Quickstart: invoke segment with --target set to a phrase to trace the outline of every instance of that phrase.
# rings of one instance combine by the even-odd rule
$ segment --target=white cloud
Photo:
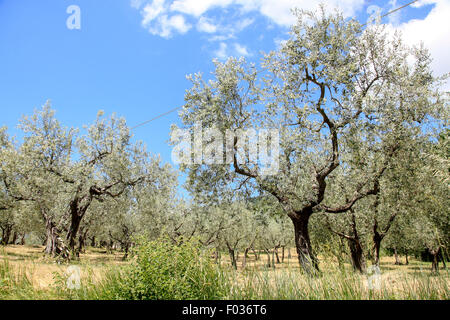
[[[177,15],[169,17],[166,14],[157,18],[157,24],[149,28],[149,31],[151,34],[158,35],[164,38],[171,38],[175,30],[177,33],[183,34],[190,30],[192,26],[186,22],[184,17],[180,15]]]
[[[419,8],[424,6],[429,5],[435,4],[440,2],[443,3],[448,2],[448,0],[421,0],[411,5],[413,7]]]
[[[130,0],[130,3],[131,7],[136,8],[134,9],[139,9],[143,3],[145,1],[143,0]]]
[[[176,0],[172,1],[168,0],[130,0],[132,7],[139,9],[145,5],[141,12],[143,26],[148,27],[152,30],[167,29],[167,26],[157,25],[172,20],[174,16],[168,18],[169,15],[175,15],[177,21],[181,21],[179,17],[182,17],[196,20],[197,28],[199,32],[224,34],[229,33],[237,33],[243,30],[253,23],[255,20],[242,15],[253,12],[257,12],[266,17],[272,22],[278,25],[285,26],[290,26],[296,21],[291,11],[292,8],[315,9],[324,0]],[[231,5],[237,6],[240,10],[241,16],[232,18],[228,23],[221,27],[213,23],[204,15],[214,9],[219,8],[224,10],[228,9]],[[327,0],[327,8],[338,8],[342,10],[346,16],[354,15],[364,5],[364,0]],[[188,25],[185,21],[183,25]],[[184,27],[179,30],[185,30]],[[166,18],[162,17],[166,14]]]
[[[181,15],[174,15],[176,16],[172,16],[167,22],[167,25],[171,28],[176,30],[180,33],[183,34],[187,32],[192,26],[190,24],[186,23],[185,18]]]
[[[183,34],[189,31],[192,27],[188,20],[195,25],[198,32],[209,34],[209,41],[220,41],[219,48],[213,53],[220,59],[224,59],[232,54],[248,55],[247,47],[230,43],[230,39],[235,39],[237,34],[247,28],[254,23],[254,19],[249,17],[249,13],[254,17],[254,13],[258,13],[268,19],[268,26],[278,25],[288,27],[296,21],[290,9],[295,8],[314,10],[323,0],[130,0],[132,7],[139,9],[142,17],[142,25],[148,29],[150,33],[168,38],[177,33]],[[422,41],[430,50],[434,59],[433,66],[436,76],[450,71],[450,60],[447,56],[450,51],[450,0],[421,0],[411,6],[417,8],[432,4],[435,6],[424,19],[411,20],[407,22],[401,23],[400,16],[404,11],[389,15],[388,20],[390,28],[401,30],[405,40],[408,44],[416,44]],[[339,8],[346,17],[354,16],[363,9],[366,0],[327,0],[325,6],[329,9]],[[212,14],[217,14],[216,9],[220,9],[229,20],[222,20],[218,21],[211,19]],[[391,9],[398,7],[402,1],[394,0],[389,0],[388,5]],[[233,14],[229,14],[230,5],[234,8]],[[276,44],[280,45],[282,39],[275,39]],[[450,89],[449,84],[446,89]]]
[[[234,46],[235,51],[238,55],[243,56],[245,57],[250,55],[247,48],[244,46],[237,43],[235,43]]]
[[[288,40],[286,39],[279,38],[275,38],[274,40],[275,46],[276,44],[277,49],[279,49],[285,45]]]
[[[185,14],[192,15],[198,17],[215,7],[221,7],[223,8],[228,6],[234,2],[233,0],[175,0],[172,4],[170,8],[173,11],[177,11]]]
[[[295,7],[305,9],[315,9],[322,2],[326,3],[328,8],[340,8],[346,16],[352,16],[363,7],[365,0],[300,0],[175,0],[171,6],[171,10],[198,17],[204,14],[210,10],[218,7],[223,8],[233,5],[239,5],[244,12],[254,11],[258,11],[263,15],[267,17],[279,25],[288,26],[295,22],[295,17],[291,14],[291,9]]]
[[[226,43],[222,42],[221,41],[219,48],[214,52],[214,56],[219,59],[222,60],[224,60],[228,58],[229,57],[228,52],[228,46]]]
[[[239,32],[243,30],[249,26],[254,23],[255,19],[249,18],[245,18],[243,19],[238,21],[234,24],[233,29],[234,32]]]
[[[410,45],[416,45],[422,42],[430,50],[433,60],[432,66],[436,77],[450,72],[450,60],[448,57],[450,50],[450,0],[428,0],[426,1],[421,1],[415,6],[422,6],[428,4],[435,4],[434,8],[430,11],[426,18],[422,20],[416,19],[403,23],[397,26],[390,25],[391,29],[395,27],[402,32],[404,41]],[[448,82],[444,89],[450,90],[450,82]]]
[[[148,3],[143,9],[141,12],[142,16],[143,16],[142,23],[143,26],[148,26],[150,22],[157,18],[163,13],[167,10],[164,6],[165,2],[165,0],[155,0],[151,3]]]
[[[198,22],[197,25],[197,30],[201,32],[209,33],[213,33],[217,32],[218,26],[212,23],[212,20],[204,17],[201,17]]]
[[[170,13],[168,3],[164,0],[154,0],[150,2],[147,2],[140,12],[142,17],[141,23],[143,27],[147,28],[151,34],[160,36],[166,38],[172,37],[174,33],[184,34],[193,27],[188,23],[183,15],[177,14],[169,16]],[[139,9],[143,4],[143,0],[132,0],[131,5]]]
[[[225,60],[231,56],[241,57],[240,56],[246,57],[251,55],[248,50],[247,47],[238,43],[234,43],[232,47],[230,49],[230,47],[227,43],[223,42],[221,42],[218,49],[213,53],[214,57],[220,60]]]
[[[258,11],[265,16],[278,25],[289,26],[296,22],[291,10],[294,8],[313,10],[317,8],[320,3],[325,3],[327,8],[330,9],[337,8],[341,10],[346,17],[353,16],[362,9],[365,1],[363,0],[326,0],[328,1],[318,0],[237,0],[236,2],[242,4],[246,2],[248,7]],[[248,4],[249,1],[253,3],[253,5]]]
[[[401,11],[396,11],[398,12],[393,13],[388,16],[389,23],[393,25],[398,25],[400,22],[400,15]],[[398,8],[399,6],[397,2],[397,0],[390,0],[389,3],[390,7],[391,5],[391,10]]]
[[[227,34],[225,35],[217,35],[211,36],[211,37],[207,39],[212,42],[216,41],[220,41],[222,42],[230,39],[235,38],[234,34]]]

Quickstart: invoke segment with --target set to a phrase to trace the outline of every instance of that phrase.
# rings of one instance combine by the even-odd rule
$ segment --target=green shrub
[[[191,241],[174,243],[167,239],[156,241],[140,241],[133,251],[131,266],[124,270],[120,284],[114,283],[114,290],[110,291],[113,299],[138,300],[203,300],[223,298],[227,293],[226,278],[219,268],[201,248],[197,242]]]

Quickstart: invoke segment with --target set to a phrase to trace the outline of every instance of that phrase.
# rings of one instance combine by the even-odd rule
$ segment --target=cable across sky
[[[141,123],[131,128],[131,130],[134,130],[138,128],[148,124],[161,118],[165,116],[175,112],[183,108],[181,107],[177,107],[159,115],[158,115],[151,119]],[[384,15],[380,16],[380,20],[390,15],[407,7],[419,1],[420,0],[416,0],[408,3],[395,9],[390,11]],[[368,23],[362,25],[363,27],[368,25]]]

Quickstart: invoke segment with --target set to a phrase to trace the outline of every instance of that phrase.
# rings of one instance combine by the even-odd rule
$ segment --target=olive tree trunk
[[[351,255],[351,258],[353,269],[358,272],[363,273],[365,272],[365,261],[363,251],[363,249],[359,240],[357,239],[348,239],[348,243]]]
[[[54,222],[49,218],[47,218],[46,223],[46,238],[45,251],[44,249],[45,254],[54,257],[60,257],[66,260],[69,259],[69,252],[65,245],[63,240],[60,237],[60,233]]]
[[[318,262],[316,257],[313,252],[310,239],[308,227],[311,213],[301,213],[293,217],[292,215],[291,219],[294,225],[295,237],[295,243],[298,256],[299,263],[302,268],[306,273],[310,275],[316,275],[319,271]]]

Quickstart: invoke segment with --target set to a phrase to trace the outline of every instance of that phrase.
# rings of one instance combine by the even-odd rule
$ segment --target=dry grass
[[[82,277],[93,276],[93,281],[100,281],[105,270],[112,266],[119,266],[127,263],[122,261],[122,255],[120,252],[107,253],[105,250],[92,248],[80,256],[80,261],[74,261],[69,264],[59,264],[52,259],[44,257],[43,253],[44,247],[14,246],[8,246],[0,249],[0,261],[8,261],[13,269],[25,273],[33,284],[37,289],[45,289],[54,284],[55,274],[64,274],[69,265],[76,265],[80,267],[82,273]]]
[[[410,257],[409,264],[396,265],[394,257],[385,256],[381,257],[380,268],[381,273],[380,280],[380,290],[369,290],[368,276],[352,272],[351,264],[347,263],[340,267],[335,258],[319,256],[320,268],[323,273],[321,277],[312,280],[300,272],[297,257],[292,254],[290,258],[286,256],[283,263],[267,268],[267,254],[262,254],[258,261],[253,254],[247,258],[247,266],[245,271],[242,266],[242,254],[238,260],[238,270],[234,276],[234,288],[237,296],[232,298],[240,297],[238,291],[250,292],[249,300],[255,297],[263,297],[267,299],[356,299],[448,299],[449,295],[448,288],[450,288],[450,278],[447,270],[441,270],[439,277],[431,275],[431,263],[423,262]],[[222,265],[230,266],[230,259],[225,255],[221,260]]]
[[[354,274],[348,264],[340,267],[334,259],[320,256],[320,264],[323,275],[320,279],[312,280],[299,272],[298,260],[293,254],[289,259],[287,253],[283,264],[275,264],[275,268],[267,268],[267,255],[261,254],[258,261],[252,253],[247,259],[247,266],[244,271],[242,264],[242,253],[238,260],[238,272],[228,271],[232,283],[229,298],[234,299],[316,299],[371,299],[375,298],[384,299],[429,299],[448,299],[448,289],[450,285],[448,271],[442,270],[440,277],[431,277],[431,264],[411,259],[409,265],[395,265],[394,257],[382,257],[380,268],[382,273],[381,280],[382,290],[374,292],[368,289],[367,275]],[[53,286],[58,275],[63,275],[68,268],[68,264],[59,264],[52,260],[43,256],[43,247],[10,246],[0,249],[0,262],[7,261],[16,274],[24,273],[36,290],[48,291]],[[80,267],[82,278],[93,285],[100,284],[112,266],[119,270],[129,262],[122,262],[122,253],[118,252],[108,253],[103,249],[89,248],[86,253],[81,255],[80,260],[69,263]],[[228,256],[223,255],[221,261],[222,266],[227,270],[231,270]]]
[[[382,273],[386,275],[394,274],[402,274],[415,275],[419,274],[424,275],[431,275],[431,263],[423,262],[410,257],[409,258],[409,264],[407,265],[402,261],[403,264],[399,265],[395,265],[395,258],[388,256],[381,256],[380,268]],[[297,256],[294,253],[295,250],[291,249],[292,256],[286,255],[283,263],[276,263],[274,269],[272,265],[273,272],[280,273],[286,270],[298,269],[299,267]],[[264,253],[260,255],[259,260],[256,260],[255,256],[251,254],[247,257],[246,268],[248,270],[260,271],[267,269],[267,254]],[[319,256],[320,268],[324,271],[334,271],[339,269],[339,265],[336,259],[329,257]],[[238,271],[243,271],[243,254],[240,254],[237,260]],[[221,260],[222,265],[226,266],[230,265],[230,258],[224,254]],[[350,263],[345,263],[344,265],[345,269],[350,269]],[[441,263],[439,267],[443,267]]]

